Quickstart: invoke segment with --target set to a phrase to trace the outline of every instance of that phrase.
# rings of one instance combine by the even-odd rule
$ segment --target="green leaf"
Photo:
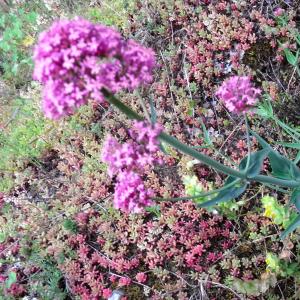
[[[155,124],[157,120],[157,116],[154,104],[153,98],[151,97],[150,96],[150,101],[151,117],[151,123],[154,124]]]
[[[295,189],[292,193],[290,201],[290,203],[295,205],[298,211],[300,212],[300,188],[296,188],[298,189]]]
[[[76,222],[70,219],[66,219],[65,221],[64,219],[63,226],[67,231],[73,232],[71,233],[76,233],[77,231],[77,226]]]
[[[5,27],[6,15],[2,15],[0,18],[0,27],[4,28]]]
[[[250,131],[250,132],[258,141],[263,148],[268,148],[272,149],[270,145],[261,137],[255,132],[251,130]]]
[[[205,144],[210,145],[208,146],[212,146],[213,144],[213,143],[210,137],[209,132],[208,132],[206,127],[202,119],[203,118],[198,119],[200,120],[201,126],[204,133],[204,138]]]
[[[4,232],[0,232],[0,243],[6,242],[5,241],[7,237],[7,236]]]
[[[11,47],[6,41],[2,40],[1,42],[0,40],[0,48],[5,52],[6,52],[10,51]]]
[[[261,103],[260,103],[258,107],[255,112],[262,117],[267,119],[272,118],[273,118],[274,115],[272,106],[270,102],[271,101],[265,101]]]
[[[280,237],[281,239],[285,239],[288,234],[289,234],[293,231],[298,227],[300,226],[300,215],[298,215],[295,219],[288,227],[281,235]]]
[[[268,270],[275,274],[280,274],[280,259],[276,254],[269,252],[267,252],[265,261],[266,261],[267,266],[267,270]]]
[[[300,151],[299,151],[294,161],[295,165],[296,164],[300,161]]]
[[[282,142],[278,142],[277,144],[290,148],[299,149],[300,151],[300,143],[290,143]]]
[[[5,283],[7,289],[9,289],[13,283],[15,283],[17,280],[17,274],[14,272],[10,272],[8,275],[8,277]]]
[[[236,198],[242,194],[246,189],[247,185],[247,183],[237,182],[237,184],[229,187],[226,189],[222,191],[214,198],[206,202],[200,204],[197,206],[204,208],[208,207],[213,206],[221,202],[225,202]],[[229,175],[225,183],[225,186],[231,183],[236,180],[238,179]]]
[[[145,209],[147,212],[152,213],[158,218],[160,217],[161,213],[160,206],[158,205],[153,205],[155,206],[150,206],[145,208]]]
[[[300,180],[300,170],[294,162],[281,155],[276,151],[272,149],[268,143],[256,133],[252,131],[251,130],[252,135],[256,138],[263,148],[271,150],[270,151],[267,158],[269,158],[272,170],[272,175],[275,177],[283,179],[287,179]]]
[[[265,158],[267,157],[270,151],[270,149],[268,148],[266,148],[250,154],[250,161],[247,172],[247,177],[252,178],[256,176],[260,173],[261,168]],[[240,163],[239,168],[242,171],[246,171],[246,167],[247,163],[248,155],[245,157],[244,157]]]
[[[296,54],[295,56],[288,48],[284,48],[284,52],[287,60],[292,66],[296,66],[298,63],[299,53],[299,49]]]
[[[31,23],[33,24],[36,23],[37,18],[38,14],[35,12],[30,12],[30,13],[26,15],[26,20]]]
[[[248,295],[249,296],[259,296],[266,293],[271,287],[275,287],[277,282],[275,274],[268,272],[262,274],[260,279],[246,280],[245,281],[238,278],[234,278],[234,281],[232,282],[232,286],[237,292]]]
[[[269,155],[269,157],[272,169],[272,175],[279,178],[286,179],[290,179],[299,180],[300,178],[300,170],[294,162],[286,158],[275,151],[272,151]]]
[[[295,34],[295,39],[299,46],[300,46],[300,33],[297,31]]]
[[[15,63],[12,67],[11,71],[13,75],[17,75],[19,67],[19,64]]]

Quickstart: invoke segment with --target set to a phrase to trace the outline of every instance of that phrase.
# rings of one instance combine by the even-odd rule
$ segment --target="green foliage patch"
[[[3,78],[7,80],[11,80],[19,83],[24,80],[24,76],[28,77],[32,65],[31,52],[31,46],[34,44],[35,40],[37,21],[38,14],[33,11],[26,11],[22,8],[20,8],[15,11],[7,13],[0,12],[0,32],[2,37],[0,41],[0,69],[3,74]]]
[[[6,121],[7,126],[0,133],[0,170],[3,174],[3,178],[0,185],[0,190],[4,191],[9,189],[12,186],[9,174],[11,174],[19,168],[23,166],[25,162],[30,162],[37,163],[38,158],[46,148],[50,146],[45,136],[46,132],[49,128],[49,124],[40,112],[40,107],[36,105],[35,101],[32,99],[26,99],[20,98],[12,102],[11,109],[12,114],[10,119]]]

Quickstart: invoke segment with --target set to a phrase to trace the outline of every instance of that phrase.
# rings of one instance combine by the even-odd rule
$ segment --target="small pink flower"
[[[88,213],[81,212],[77,214],[76,219],[76,220],[79,224],[84,225],[88,223],[89,215]]]
[[[106,288],[102,290],[102,296],[106,299],[108,299],[112,294],[112,293],[111,289],[107,288]]]
[[[285,11],[285,10],[281,8],[277,8],[274,12],[274,15],[277,17],[281,16]]]
[[[115,283],[117,279],[117,276],[113,275],[112,274],[109,278],[112,283]]]
[[[137,274],[136,277],[135,277],[138,282],[142,283],[146,282],[147,278],[147,275],[145,273],[141,272]]]
[[[218,258],[218,255],[216,253],[212,252],[210,252],[207,257],[207,260],[211,262],[215,262]]]
[[[143,169],[147,165],[151,165],[158,162],[154,155],[159,149],[159,144],[158,137],[162,130],[162,127],[158,124],[150,125],[142,121],[133,121],[133,127],[130,131],[130,135],[133,141],[121,144],[113,137],[109,136],[104,144],[102,154],[102,160],[108,164],[108,173],[111,177],[121,171],[134,171]]]
[[[121,277],[119,280],[119,286],[129,286],[131,283],[131,279],[127,277]]]
[[[275,61],[281,62],[279,63],[283,62],[284,58],[283,55],[279,54],[277,55],[276,55],[275,59],[277,60]]]
[[[194,255],[196,254],[200,256],[201,256],[204,251],[205,251],[203,245],[197,245],[192,251]]]
[[[227,80],[223,82],[223,83],[218,89],[216,93],[217,97],[222,100],[227,109],[231,112],[237,113],[237,114],[246,112],[257,103],[259,95],[261,94],[261,90],[253,87],[249,76],[233,76]]]

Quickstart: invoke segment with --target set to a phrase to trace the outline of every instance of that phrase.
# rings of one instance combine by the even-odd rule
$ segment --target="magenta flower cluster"
[[[93,24],[86,20],[77,18],[73,20],[64,20],[55,22],[49,29],[41,34],[34,52],[35,67],[33,77],[45,85],[43,92],[43,109],[46,116],[52,119],[58,119],[63,116],[72,114],[79,107],[87,103],[90,98],[101,103],[105,101],[100,89],[104,88],[114,93],[124,89],[133,89],[144,83],[149,83],[152,79],[152,71],[155,65],[155,59],[153,51],[140,45],[132,40],[125,41],[118,32],[106,26]]]
[[[223,82],[223,83],[218,89],[216,93],[217,97],[224,102],[224,104],[229,111],[239,114],[239,113],[243,113],[247,111],[256,104],[261,93],[261,90],[253,87],[249,76],[233,76],[227,80]]]
[[[125,212],[141,212],[145,206],[149,206],[152,205],[152,191],[146,189],[142,179],[141,174],[147,165],[151,165],[160,162],[155,158],[155,154],[159,149],[158,135],[162,132],[161,126],[157,124],[153,125],[148,125],[148,123],[141,121],[134,121],[133,128],[129,132],[132,140],[121,145],[114,137],[109,136],[103,146],[102,160],[108,164],[108,173],[112,178],[115,174],[117,180],[114,197],[114,207]]]

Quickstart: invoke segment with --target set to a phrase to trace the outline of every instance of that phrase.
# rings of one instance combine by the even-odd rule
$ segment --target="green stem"
[[[241,181],[240,179],[237,179],[235,180],[229,184],[222,187],[223,188],[214,189],[214,190],[203,193],[198,194],[198,195],[182,197],[174,198],[162,198],[156,197],[152,198],[153,200],[160,201],[178,201],[187,200],[196,199],[200,197],[203,197],[215,194],[227,189],[232,186]]]
[[[129,119],[141,120],[145,119],[137,113],[131,109],[126,105],[117,99],[115,96],[105,89],[103,89],[101,90],[104,96],[109,103],[114,105],[115,106],[126,115]]]
[[[290,191],[288,190],[286,190],[270,184],[266,183],[264,183],[265,186],[275,190],[283,193],[288,193],[289,195]]]
[[[294,161],[295,165],[296,163],[297,165],[300,160],[300,151],[299,151]]]
[[[160,140],[165,142],[170,145],[182,152],[198,160],[211,167],[224,174],[236,177],[242,179],[246,179],[246,175],[239,171],[235,170],[220,163],[211,158],[180,142],[180,141],[173,137],[163,132],[159,135]]]
[[[227,156],[218,150],[216,147],[212,146],[211,145],[211,149],[216,152],[216,154],[225,159],[228,160],[229,163],[236,167],[238,167],[238,165],[232,160]]]
[[[138,98],[144,112],[144,114],[146,118],[148,121],[149,122],[151,123],[151,119],[149,114],[144,100],[141,95],[137,92],[136,93]]]
[[[279,186],[284,187],[293,188],[300,187],[300,182],[293,180],[289,180],[281,179],[273,177],[262,175],[258,175],[254,177],[249,179],[249,180],[253,181],[257,181],[261,183],[265,183]]]
[[[296,68],[296,69],[299,76],[300,78],[300,69],[297,65]]]
[[[244,116],[246,128],[247,141],[248,153],[246,165],[244,172],[246,174],[248,173],[248,169],[250,164],[251,146],[250,141],[249,126],[247,116],[245,112]]]

